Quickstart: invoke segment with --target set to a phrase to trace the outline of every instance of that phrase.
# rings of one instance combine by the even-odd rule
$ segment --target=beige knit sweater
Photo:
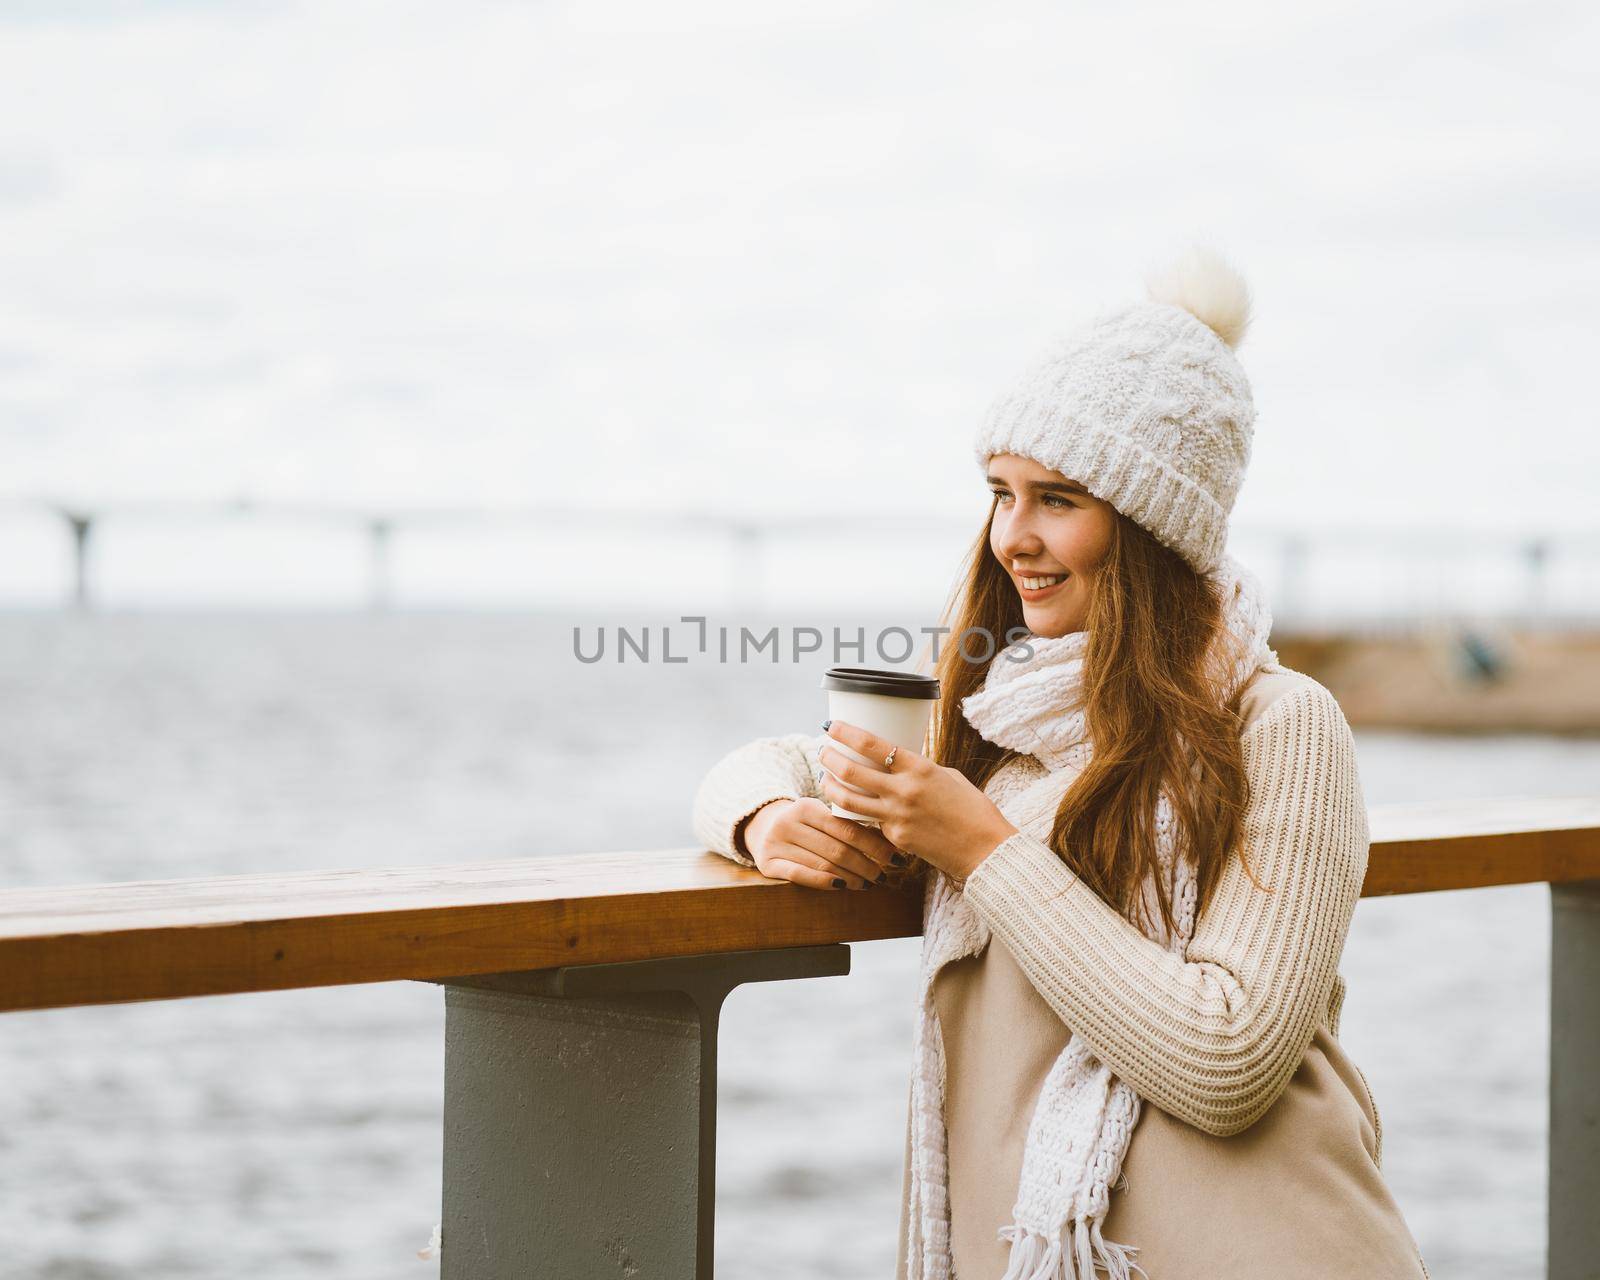
[[[1212,901],[1198,921],[1184,959],[1151,940],[1080,882],[1037,835],[1025,829],[998,845],[966,880],[967,899],[1008,946],[1043,997],[1138,1094],[1205,1132],[1223,1136],[1241,1131],[1265,1113],[1292,1075],[1321,1017],[1335,1028],[1345,986],[1336,969],[1365,873],[1369,834],[1350,732],[1335,698],[1310,678],[1286,671],[1270,706],[1257,712],[1242,738],[1255,798],[1247,815],[1245,843],[1254,872],[1274,892],[1257,891],[1237,857],[1229,860]],[[755,865],[734,843],[734,831],[745,817],[775,797],[820,796],[818,756],[825,735],[792,734],[752,741],[724,756],[707,774],[695,796],[692,824],[705,846],[746,866]]]

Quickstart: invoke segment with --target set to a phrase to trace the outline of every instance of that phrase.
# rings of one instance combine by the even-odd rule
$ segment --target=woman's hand
[[[924,859],[960,884],[999,843],[1018,830],[1003,816],[997,806],[958,769],[937,764],[925,756],[899,747],[891,770],[881,764],[895,745],[852,724],[834,719],[826,733],[874,762],[870,765],[859,763],[838,748],[824,745],[819,757],[828,770],[821,786],[827,800],[879,821],[882,834],[896,847]]]
[[[813,797],[768,802],[747,820],[742,832],[743,845],[763,875],[815,888],[863,888],[886,877],[885,865],[901,865],[909,861],[876,829],[833,814],[826,803]]]

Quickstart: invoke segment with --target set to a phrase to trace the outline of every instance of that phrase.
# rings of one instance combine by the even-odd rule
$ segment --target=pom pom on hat
[[[1149,300],[1175,305],[1189,312],[1215,332],[1228,347],[1237,349],[1246,334],[1252,317],[1250,293],[1242,275],[1218,253],[1204,246],[1194,245],[1175,261],[1149,272],[1145,281]]]

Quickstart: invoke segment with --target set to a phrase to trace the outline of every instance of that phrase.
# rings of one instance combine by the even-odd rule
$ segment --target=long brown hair
[[[1239,837],[1249,791],[1243,763],[1239,688],[1219,704],[1216,679],[1236,655],[1230,635],[1223,635],[1222,601],[1214,584],[1134,521],[1116,512],[1107,554],[1092,578],[1086,623],[1085,676],[1087,728],[1094,745],[1092,761],[1071,784],[1058,808],[1047,843],[1080,879],[1138,928],[1150,925],[1143,893],[1144,878],[1159,867],[1155,824],[1157,796],[1166,787],[1177,823],[1178,850],[1197,861],[1197,916],[1203,910]],[[969,553],[940,623],[950,629],[936,665],[941,690],[929,728],[928,755],[939,763],[957,768],[981,789],[1014,752],[985,741],[962,715],[961,700],[982,687],[994,652],[1029,633],[1015,586],[989,547],[995,504]],[[1168,932],[1176,928],[1165,876],[1155,874],[1160,915]],[[1207,666],[1219,654],[1227,663]]]

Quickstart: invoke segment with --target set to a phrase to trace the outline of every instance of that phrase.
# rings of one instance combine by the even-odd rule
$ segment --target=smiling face
[[[1095,572],[1109,548],[1117,511],[1070,479],[1027,457],[998,453],[989,459],[986,478],[996,498],[990,533],[990,548],[1012,581],[1022,602],[1025,625],[1039,637],[1056,637],[1083,629],[1087,617],[1089,593]]]

